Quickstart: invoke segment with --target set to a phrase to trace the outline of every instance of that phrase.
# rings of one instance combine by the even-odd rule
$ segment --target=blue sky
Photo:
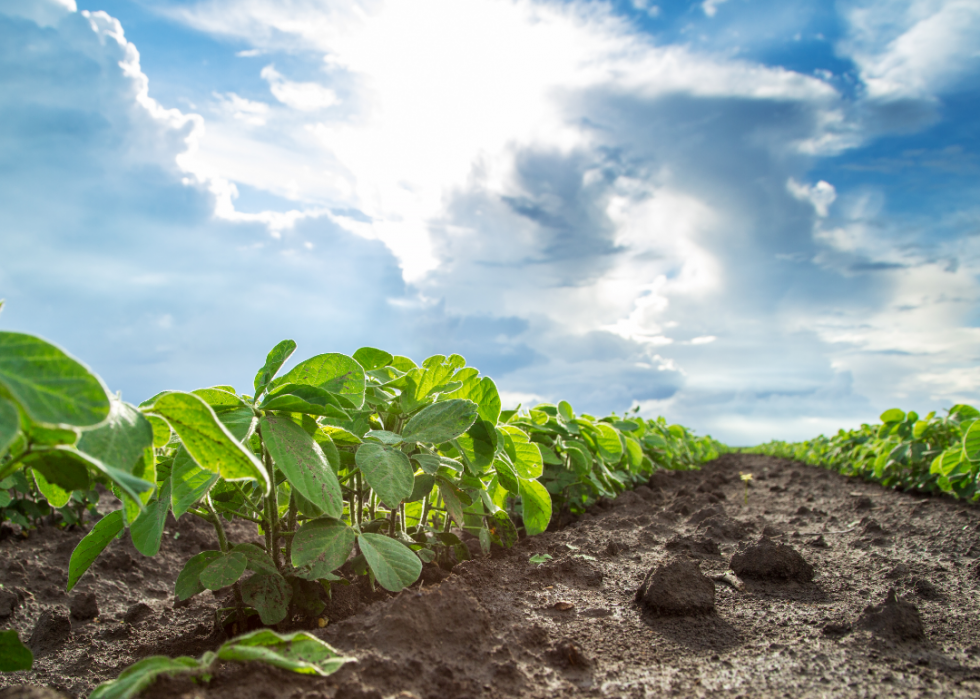
[[[300,343],[296,358],[372,345],[416,358],[458,352],[494,378],[509,404],[567,399],[580,411],[598,413],[638,406],[734,444],[802,438],[859,424],[894,406],[927,411],[980,400],[980,6],[973,0],[868,0],[827,3],[751,0],[567,2],[520,0],[0,0],[0,297],[7,299],[0,327],[38,333],[82,358],[134,403],[160,390],[230,383],[245,391],[269,347],[288,336]]]

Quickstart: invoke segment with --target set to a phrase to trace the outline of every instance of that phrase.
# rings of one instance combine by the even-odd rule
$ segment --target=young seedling
[[[749,484],[752,481],[753,477],[751,473],[746,473],[740,472],[740,478],[744,484],[744,504],[747,505]]]

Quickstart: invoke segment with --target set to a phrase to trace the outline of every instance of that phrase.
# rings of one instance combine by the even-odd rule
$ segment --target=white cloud
[[[972,0],[871,0],[844,5],[848,24],[848,36],[839,49],[856,61],[869,96],[874,99],[893,100],[905,98],[930,99],[968,80],[974,80],[980,71],[980,4]]]
[[[217,101],[218,109],[236,120],[251,126],[265,126],[269,113],[269,105],[264,103],[245,99],[234,93],[219,94],[213,92],[213,96]]]
[[[713,17],[715,16],[720,5],[728,0],[705,0],[702,4],[702,10],[707,17]]]
[[[260,76],[269,83],[272,94],[282,103],[294,109],[304,112],[318,111],[338,104],[338,99],[335,92],[317,83],[307,82],[295,82],[285,79],[271,64],[262,69]]]
[[[64,18],[69,16],[77,11],[75,0],[40,0],[33,2],[22,0],[0,0],[0,15],[4,15],[26,19],[31,21],[42,27],[54,27]]]
[[[836,199],[836,190],[832,185],[822,180],[814,185],[805,185],[790,177],[787,181],[787,189],[796,199],[810,203],[819,217],[823,218],[827,217],[830,207]]]

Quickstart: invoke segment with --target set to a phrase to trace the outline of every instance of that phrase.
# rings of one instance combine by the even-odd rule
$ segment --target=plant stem
[[[215,528],[219,543],[220,550],[225,553],[229,551],[229,546],[226,534],[222,523],[214,508],[209,495],[205,495],[203,502],[209,516],[207,518]]]
[[[426,495],[423,499],[422,503],[422,507],[421,514],[419,522],[419,528],[424,529],[427,525],[427,518],[428,518],[431,506],[430,500],[430,496]]]
[[[12,459],[4,465],[2,470],[0,470],[0,481],[11,475],[16,471],[17,467],[24,458],[32,452],[32,451],[29,445],[25,450]]]
[[[277,569],[282,571],[282,564],[280,552],[278,548],[279,519],[277,489],[274,464],[263,440],[262,447],[263,462],[268,472],[271,484],[270,492],[265,499],[265,527],[267,531],[268,552],[272,557]]]
[[[297,518],[297,505],[295,495],[295,491],[291,491],[289,507],[287,518],[287,531],[289,535],[286,539],[285,549],[285,553],[284,557],[287,562],[291,560],[291,552],[293,540],[291,535],[295,533]]]
[[[358,528],[360,528],[362,524],[363,514],[363,501],[362,478],[361,474],[358,472],[355,479],[356,489],[356,493],[355,493],[357,502],[356,515],[356,520]]]

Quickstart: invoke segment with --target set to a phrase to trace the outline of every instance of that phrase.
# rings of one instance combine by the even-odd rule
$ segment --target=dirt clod
[[[918,578],[913,581],[913,588],[916,594],[922,599],[930,601],[937,601],[943,599],[943,595],[939,589],[932,583],[928,580],[923,578]]]
[[[76,594],[70,601],[70,613],[72,618],[82,621],[89,620],[97,617],[100,612],[96,595],[94,592]]]
[[[36,623],[27,645],[37,654],[44,654],[58,648],[69,640],[72,629],[68,609],[62,606],[55,606],[43,612]]]
[[[814,568],[791,546],[763,537],[755,544],[733,555],[730,564],[733,571],[741,577],[768,580],[793,580],[799,582],[811,582],[814,574]]]
[[[864,511],[873,509],[873,502],[870,497],[863,495],[857,497],[854,502],[854,509],[858,511]]]
[[[715,607],[715,587],[711,580],[702,573],[697,563],[686,559],[676,558],[649,571],[643,583],[636,592],[636,601],[652,613],[662,616],[691,616],[711,614]]]
[[[0,590],[0,619],[8,619],[19,605],[19,599],[15,593],[5,590]]]
[[[897,597],[895,589],[891,587],[883,604],[866,607],[856,625],[860,628],[870,630],[874,635],[896,641],[908,641],[921,640],[925,638],[925,634],[920,615],[915,605]]]
[[[137,602],[129,607],[126,611],[123,617],[123,621],[128,624],[137,624],[143,621],[152,615],[153,611],[151,607],[144,602]]]

